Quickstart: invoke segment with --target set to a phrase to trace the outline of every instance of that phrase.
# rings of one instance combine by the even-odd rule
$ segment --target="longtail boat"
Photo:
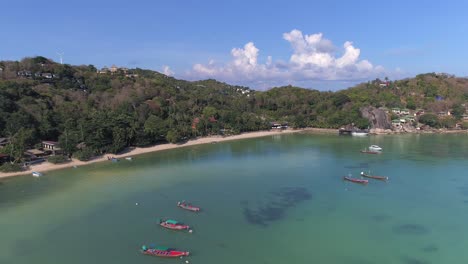
[[[351,182],[362,184],[368,184],[368,180],[353,178],[348,176],[344,176],[343,179]]]
[[[180,202],[180,200],[177,204],[178,207],[191,211],[195,212],[199,212],[200,210],[200,208],[198,207],[196,207],[188,203],[187,203],[184,201]]]
[[[169,219],[167,220],[160,220],[160,221],[159,225],[166,228],[174,230],[189,230],[190,228],[190,226],[183,224],[175,220]]]
[[[146,255],[156,256],[160,257],[175,258],[179,257],[188,256],[190,253],[187,251],[181,251],[169,248],[163,247],[148,248],[144,245],[145,246],[142,246],[141,252]]]
[[[389,178],[385,176],[381,176],[373,175],[366,174],[363,172],[361,172],[361,176],[368,178],[376,179],[378,180],[387,181]]]

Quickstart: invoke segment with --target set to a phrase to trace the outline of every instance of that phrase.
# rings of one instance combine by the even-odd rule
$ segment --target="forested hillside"
[[[93,65],[83,66],[62,65],[43,57],[34,57],[16,61],[0,61],[0,138],[8,138],[10,143],[0,151],[10,154],[19,162],[26,149],[44,140],[58,141],[65,153],[85,158],[95,154],[108,152],[116,153],[129,146],[143,146],[165,142],[180,142],[194,137],[212,134],[230,134],[267,129],[271,127],[269,122],[288,122],[291,127],[312,127],[335,128],[352,123],[359,127],[365,128],[369,125],[368,120],[361,117],[360,108],[364,106],[406,107],[410,109],[423,108],[429,111],[464,110],[462,106],[468,99],[468,80],[445,75],[429,74],[419,75],[415,78],[391,82],[377,80],[359,85],[353,88],[336,92],[325,92],[288,86],[275,88],[262,92],[211,80],[193,82],[178,80],[150,70],[121,68],[97,69]]]

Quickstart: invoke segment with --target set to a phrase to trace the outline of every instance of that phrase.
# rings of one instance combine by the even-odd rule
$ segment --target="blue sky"
[[[239,0],[226,3],[222,1],[178,1],[80,1],[75,3],[53,0],[48,2],[26,1],[10,1],[2,6],[2,16],[0,48],[0,60],[18,60],[27,56],[41,55],[59,61],[56,51],[64,51],[64,63],[77,64],[92,64],[98,67],[114,65],[120,66],[146,68],[170,74],[177,78],[193,80],[211,78],[230,83],[245,85],[258,89],[290,84],[324,90],[334,90],[348,87],[356,83],[379,77],[401,78],[425,72],[445,72],[461,76],[467,76],[468,18],[466,14],[468,4],[463,1],[429,1],[417,3],[399,0],[393,1],[251,1]]]

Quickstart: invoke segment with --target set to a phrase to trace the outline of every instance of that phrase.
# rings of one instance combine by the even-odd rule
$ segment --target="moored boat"
[[[367,184],[368,182],[368,180],[353,178],[349,176],[344,176],[343,179],[351,182],[362,184]]]
[[[33,171],[32,174],[33,177],[39,177],[43,176],[43,174],[39,172],[35,171]]]
[[[361,172],[361,176],[368,178],[376,179],[378,180],[387,181],[388,179],[389,178],[385,176],[381,176],[366,174],[363,172]]]
[[[376,151],[380,151],[384,150],[380,147],[376,145],[371,145],[370,147],[369,145],[369,150]]]
[[[186,225],[175,220],[169,219],[167,220],[160,220],[160,221],[159,225],[166,228],[174,230],[189,230],[190,228],[190,226]]]
[[[380,151],[376,151],[368,149],[363,149],[365,150],[361,150],[360,152],[366,154],[382,154],[382,152]]]
[[[197,207],[185,202],[185,201],[180,202],[180,200],[177,204],[178,207],[191,211],[195,212],[199,212],[201,209],[198,207]]]
[[[147,246],[143,245],[141,249],[141,253],[148,255],[161,257],[174,258],[186,256],[189,256],[190,253],[187,251],[181,251],[169,248],[163,247],[148,248]]]
[[[360,136],[358,137],[368,136],[369,134],[368,132],[364,131],[352,131],[351,134],[353,136]]]

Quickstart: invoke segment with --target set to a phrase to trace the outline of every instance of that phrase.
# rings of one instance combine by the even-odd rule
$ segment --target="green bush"
[[[428,113],[430,114],[425,114],[420,116],[419,118],[419,122],[432,127],[436,127],[439,125],[439,121],[438,117],[434,114],[432,114]]]
[[[13,164],[8,162],[0,166],[0,171],[3,172],[18,172],[23,170],[23,168],[18,164]]]
[[[461,126],[462,129],[468,129],[468,121],[464,121]]]
[[[83,148],[83,149],[78,151],[73,154],[74,157],[81,161],[87,161],[91,159],[94,155],[94,151],[91,150],[93,149],[87,148]]]
[[[60,155],[55,155],[57,156],[52,156],[47,159],[47,161],[54,164],[58,164],[68,162],[69,160],[66,156]]]

